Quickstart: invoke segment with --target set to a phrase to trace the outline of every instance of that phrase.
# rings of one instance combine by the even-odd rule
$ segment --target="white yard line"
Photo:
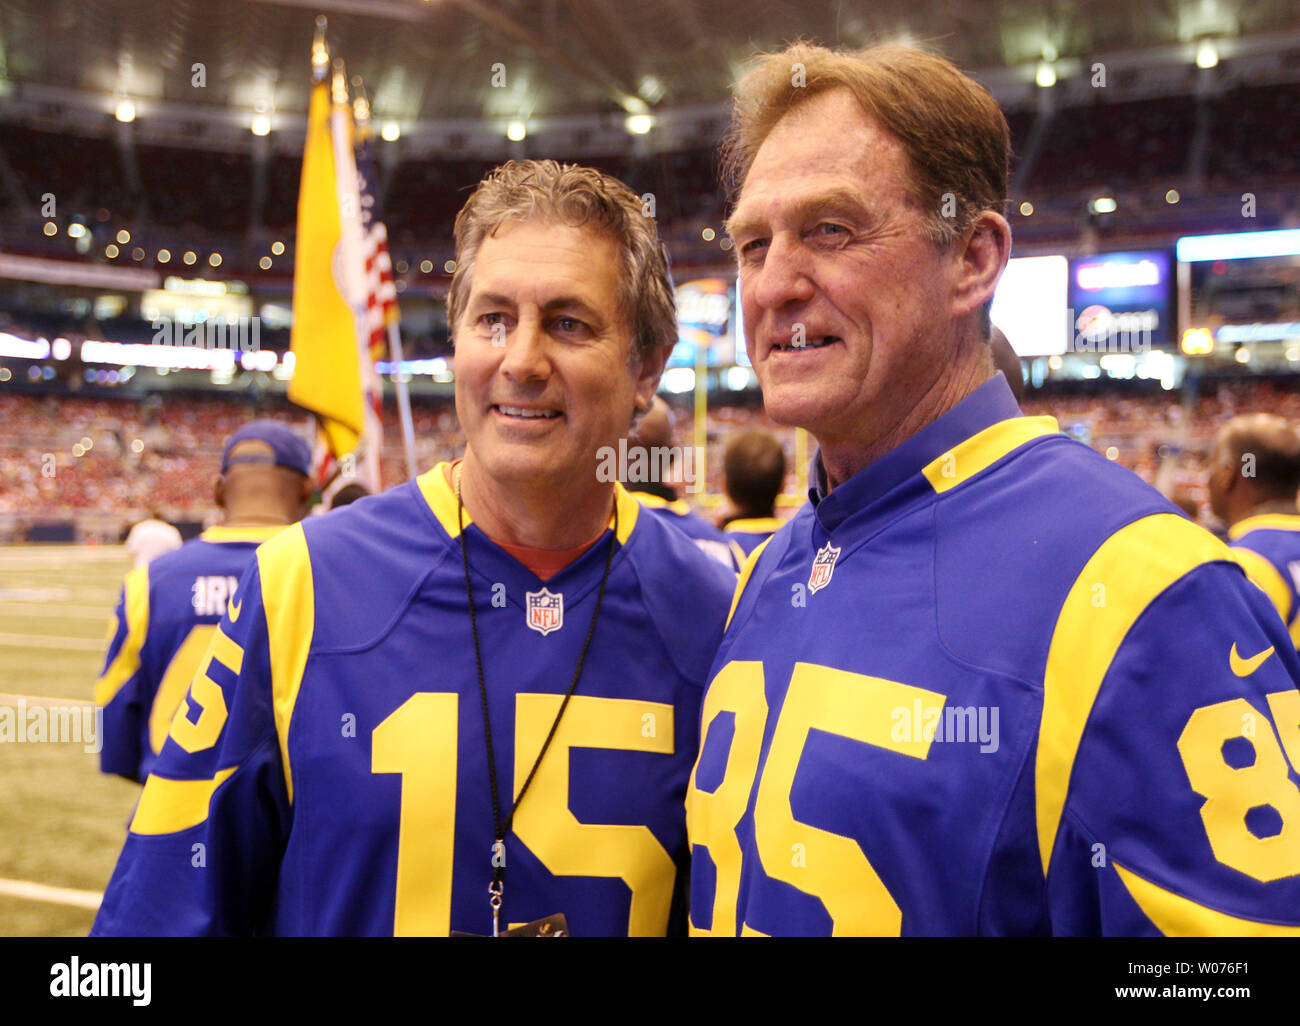
[[[103,895],[99,892],[59,887],[26,881],[6,879],[0,878],[0,895],[28,900],[65,905],[94,910],[100,907]]]
[[[20,700],[28,705],[84,706],[94,706],[95,704],[92,700],[59,698],[54,696],[41,696],[0,692],[0,705],[7,706],[16,706]]]
[[[87,651],[103,651],[107,643],[101,639],[77,637],[42,636],[11,634],[0,634],[0,646],[9,647],[23,647],[78,650]]]
[[[90,619],[107,619],[113,611],[108,607],[80,606],[65,606],[54,603],[46,604],[19,602],[11,602],[0,597],[0,610],[7,614],[32,616],[68,617]]]

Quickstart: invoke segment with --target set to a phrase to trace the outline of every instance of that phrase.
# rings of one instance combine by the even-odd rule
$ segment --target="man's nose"
[[[803,241],[790,233],[778,233],[771,241],[751,288],[756,302],[765,309],[778,309],[792,302],[806,302],[812,298],[814,289],[810,274],[809,254]]]

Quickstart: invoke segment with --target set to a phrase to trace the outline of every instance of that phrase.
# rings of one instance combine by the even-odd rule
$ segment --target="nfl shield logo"
[[[810,593],[814,593],[830,583],[836,561],[841,549],[833,546],[829,542],[819,549],[813,562],[808,585]]]
[[[527,626],[544,636],[563,627],[563,595],[552,593],[544,587],[541,591],[526,593],[527,607]]]

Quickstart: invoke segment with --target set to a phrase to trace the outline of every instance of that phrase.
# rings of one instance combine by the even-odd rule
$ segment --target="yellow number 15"
[[[573,696],[513,823],[513,834],[556,876],[617,877],[632,891],[628,928],[629,936],[662,936],[666,931],[676,871],[671,857],[646,825],[581,824],[569,809],[569,752],[574,747],[674,753],[673,706],[637,700]],[[372,743],[372,772],[402,774],[394,927],[395,936],[448,935],[450,928],[458,758],[458,694],[417,692],[374,729]],[[561,695],[520,693],[516,696],[514,790],[517,794],[542,747],[562,701]],[[483,860],[487,862],[491,837],[482,838]]]

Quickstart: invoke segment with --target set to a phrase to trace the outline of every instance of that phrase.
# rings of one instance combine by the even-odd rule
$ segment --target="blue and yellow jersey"
[[[177,549],[127,573],[109,630],[109,644],[102,673],[95,686],[95,702],[104,709],[101,770],[144,782],[165,739],[170,724],[242,574],[258,545],[285,528],[281,525],[211,528]]]
[[[680,499],[671,501],[651,493],[632,491],[634,498],[656,518],[661,519],[687,535],[702,552],[738,573],[746,554],[736,543],[691,510],[688,504]]]
[[[996,378],[898,448],[805,508],[747,561],[706,695],[700,755],[686,804],[692,853],[691,929],[700,934],[889,935],[1300,934],[1300,663],[1281,622],[1220,541],[1190,522],[1135,476],[1059,433],[1052,417],[1021,417],[1005,382]]]
[[[1229,530],[1228,536],[1232,551],[1251,579],[1267,594],[1288,628],[1293,644],[1300,649],[1300,547],[1300,514],[1263,514],[1242,519]]]
[[[740,547],[746,557],[781,528],[783,522],[775,517],[760,517],[758,518],[739,518],[726,523],[722,529],[728,541]]]
[[[440,465],[414,481],[292,528],[259,549],[214,637],[141,798],[93,931],[103,935],[446,935],[451,931],[490,933],[488,898],[494,831],[486,746],[454,495]],[[619,487],[617,549],[580,682],[507,834],[502,928],[563,912],[575,935],[657,935],[684,930],[686,848],[684,797],[695,754],[702,691],[734,586],[734,577],[641,508]],[[610,530],[570,566],[543,582],[486,537],[466,514],[465,531],[503,817],[546,741],[587,636],[610,545]]]

